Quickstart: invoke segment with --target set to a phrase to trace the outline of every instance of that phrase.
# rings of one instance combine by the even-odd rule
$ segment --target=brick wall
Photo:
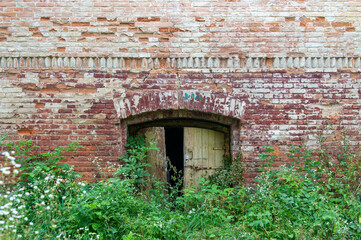
[[[11,1],[0,2],[0,54],[59,55],[95,56],[120,54],[179,55],[197,54],[206,55],[259,55],[266,56],[278,54],[289,55],[307,55],[311,54],[328,55],[351,55],[360,53],[360,19],[361,2],[356,0],[335,1],[331,0],[251,0],[193,0],[173,1],[169,0],[153,1],[137,1],[77,0]]]
[[[120,120],[143,113],[165,109],[185,109],[189,111],[207,112],[239,119],[241,123],[240,128],[235,130],[239,132],[239,144],[242,152],[250,167],[249,174],[254,176],[257,165],[257,154],[264,144],[275,144],[280,152],[286,150],[288,144],[304,141],[308,144],[314,144],[311,131],[316,129],[327,120],[335,126],[341,125],[350,130],[350,139],[354,144],[360,141],[360,74],[349,72],[321,73],[289,73],[285,71],[249,72],[203,73],[185,70],[175,73],[170,70],[159,73],[150,71],[135,73],[127,71],[113,71],[60,69],[27,70],[13,69],[0,73],[1,89],[0,120],[2,133],[9,133],[10,139],[32,139],[44,148],[76,141],[87,147],[78,153],[74,159],[68,159],[84,176],[90,179],[95,166],[91,163],[95,156],[110,161],[117,161],[122,149],[126,132],[121,130]],[[184,98],[185,94],[202,95],[202,99]],[[332,134],[341,135],[340,131],[333,129]],[[285,160],[281,157],[279,163]]]
[[[332,123],[334,127],[327,132],[330,136],[339,139],[342,127],[347,130],[352,144],[359,144],[361,95],[360,23],[361,3],[357,1],[285,1],[281,0],[227,1],[165,1],[0,1],[0,133],[9,133],[9,140],[31,139],[45,150],[74,141],[79,142],[86,147],[75,156],[67,159],[87,180],[91,180],[96,166],[91,162],[96,156],[107,161],[117,161],[124,147],[127,119],[141,117],[150,112],[149,119],[156,117],[165,110],[180,110],[188,112],[190,116],[203,116],[206,120],[209,112],[214,120],[236,119],[240,123],[233,133],[234,152],[241,151],[249,167],[247,174],[249,180],[256,174],[259,161],[257,154],[264,144],[276,144],[277,164],[285,163],[284,152],[290,143],[304,142],[311,146],[316,142],[311,132],[326,123]],[[203,97],[199,98],[185,98],[186,94]]]

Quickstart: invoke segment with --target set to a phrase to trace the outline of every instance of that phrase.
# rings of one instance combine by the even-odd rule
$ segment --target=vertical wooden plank
[[[194,144],[192,140],[194,139],[194,134],[191,130],[190,128],[184,128],[184,183],[183,183],[185,188],[186,187],[190,186],[193,184],[192,180],[192,176],[193,172],[190,168],[192,167],[193,155],[193,149],[191,146],[195,145]]]
[[[215,162],[216,162],[213,148],[216,141],[215,136],[215,131],[208,130],[208,147],[209,145],[208,154],[209,158],[208,171],[204,171],[206,172],[204,173],[208,175],[211,171],[212,173],[212,167],[215,167]]]
[[[155,177],[157,180],[165,182],[167,181],[166,174],[165,163],[166,159],[165,136],[165,132],[163,127],[152,127],[150,128],[146,128],[142,129],[137,133],[139,134],[143,134],[148,145],[152,142],[156,142],[156,145],[159,150],[160,151],[154,150],[152,150],[148,152],[148,161],[151,166],[148,170],[152,177]]]
[[[203,129],[197,128],[195,128],[196,133],[195,143],[194,148],[195,146],[195,151],[194,166],[195,166],[194,173],[195,178],[194,179],[193,184],[194,186],[198,186],[198,180],[200,179],[202,172],[196,169],[203,168],[207,162],[208,161],[202,158],[206,155],[207,149],[207,140],[205,136],[204,135]],[[199,149],[201,151],[196,151]]]
[[[223,156],[225,153],[225,138],[224,133],[211,130],[207,129],[195,128],[184,128],[184,142],[185,154],[184,187],[192,186],[197,186],[199,185],[198,181],[202,176],[205,177],[213,173],[215,169],[220,168],[223,164]]]

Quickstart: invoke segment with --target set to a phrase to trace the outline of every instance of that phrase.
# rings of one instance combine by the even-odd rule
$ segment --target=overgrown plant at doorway
[[[127,150],[127,154],[122,155],[120,159],[125,164],[119,168],[114,172],[116,176],[122,176],[133,180],[136,187],[141,191],[145,189],[151,183],[149,180],[150,175],[146,168],[151,166],[147,160],[147,153],[152,150],[158,150],[155,143],[151,142],[149,146],[146,144],[144,136],[138,135],[135,137],[129,136],[126,146]]]
[[[244,184],[244,174],[246,170],[241,153],[239,153],[233,160],[231,156],[224,156],[223,161],[223,166],[221,169],[217,169],[212,175],[210,175],[207,179],[211,185],[215,184],[220,187],[222,188],[226,188],[239,186],[243,186]]]

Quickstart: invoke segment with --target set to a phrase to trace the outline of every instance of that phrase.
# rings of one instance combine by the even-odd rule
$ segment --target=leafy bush
[[[147,146],[144,136],[140,135],[135,136],[137,137],[131,137],[133,136],[128,137],[128,141],[126,145],[127,150],[127,154],[121,156],[120,160],[125,163],[124,166],[122,166],[115,171],[115,175],[134,180],[134,184],[139,190],[143,190],[150,182],[146,181],[150,179],[148,177],[151,175],[147,172],[146,168],[151,166],[147,160],[147,153],[152,150],[159,150],[155,147],[155,143],[150,143],[150,146]]]
[[[224,156],[223,163],[223,168],[219,169],[218,169],[211,175],[208,178],[210,185],[215,184],[220,187],[232,187],[239,186],[244,184],[244,177],[245,167],[242,161],[242,157],[239,153],[235,159],[233,159],[229,156]]]
[[[360,167],[360,154],[351,150],[346,144],[342,146],[334,158],[325,155],[327,151],[324,146],[312,151],[302,146],[290,147],[289,164],[276,168],[274,166],[275,157],[272,146],[266,146],[260,157],[264,163],[254,185],[245,187],[242,176],[244,169],[239,159],[225,165],[226,176],[220,171],[208,179],[200,178],[200,188],[188,187],[180,196],[173,192],[168,193],[169,187],[149,177],[148,171],[147,152],[154,149],[154,145],[147,146],[142,137],[130,138],[127,153],[120,158],[125,164],[115,171],[115,176],[107,180],[91,183],[81,183],[70,165],[58,164],[64,153],[75,151],[78,146],[73,144],[66,148],[56,148],[53,152],[32,155],[29,149],[37,149],[30,141],[7,145],[12,151],[5,153],[5,162],[1,169],[0,222],[0,238],[19,239],[49,239],[53,238],[68,239],[302,239],[361,239]],[[17,185],[14,181],[17,174],[21,174]],[[237,163],[240,171],[233,172]],[[20,167],[24,173],[19,172]]]
[[[351,188],[347,181],[343,181],[342,177],[346,177],[350,173],[353,177],[360,174],[358,167],[348,170],[350,172],[338,177],[331,169],[326,168],[322,161],[324,161],[317,152],[305,149],[301,146],[297,147],[291,146],[290,159],[296,159],[296,161],[276,169],[269,168],[273,165],[274,156],[270,154],[273,150],[272,146],[268,146],[265,153],[260,155],[263,159],[265,163],[262,169],[263,173],[256,178],[257,184],[252,195],[250,194],[248,211],[244,218],[249,224],[244,226],[248,230],[258,234],[269,238],[304,239],[318,238],[323,239],[358,239],[361,233],[361,226],[358,218],[361,214],[361,204],[356,197],[357,193]],[[297,166],[302,163],[303,159],[303,167]]]

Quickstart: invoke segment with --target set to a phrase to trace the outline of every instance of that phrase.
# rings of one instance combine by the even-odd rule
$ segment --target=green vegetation
[[[290,164],[277,168],[273,167],[274,155],[272,146],[265,147],[260,157],[264,163],[254,185],[246,187],[243,183],[243,169],[241,158],[226,162],[225,167],[208,179],[200,179],[200,189],[186,188],[180,196],[166,185],[151,178],[147,171],[147,154],[154,146],[147,146],[141,137],[130,139],[127,154],[121,158],[125,165],[118,168],[111,179],[94,183],[81,182],[71,165],[59,163],[65,153],[73,152],[81,146],[73,143],[67,147],[58,147],[53,151],[35,155],[31,154],[35,147],[30,141],[22,141],[17,144],[4,144],[4,136],[0,143],[7,151],[3,154],[5,158],[1,167],[0,206],[0,239],[7,239],[155,239],[361,239],[360,171],[361,167],[359,152],[352,152],[347,144],[343,144],[334,160],[322,145],[318,150],[312,151],[301,146],[290,148]]]

